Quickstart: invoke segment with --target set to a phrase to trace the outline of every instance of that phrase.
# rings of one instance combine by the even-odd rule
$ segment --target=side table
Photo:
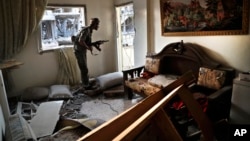
[[[0,64],[0,104],[2,108],[5,120],[7,120],[10,114],[9,106],[6,92],[6,86],[4,80],[5,76],[4,76],[8,69],[12,69],[17,67],[23,64],[24,63],[13,60],[8,60],[10,61],[5,61],[1,63]]]
[[[238,79],[240,78],[235,78],[233,83],[233,87],[231,103],[230,118],[230,123],[235,124],[250,124],[250,109],[249,105],[250,95],[250,81],[245,81]]]

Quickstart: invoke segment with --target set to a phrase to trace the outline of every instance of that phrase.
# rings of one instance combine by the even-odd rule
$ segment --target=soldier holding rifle
[[[93,30],[98,30],[99,24],[100,22],[98,18],[92,18],[89,26],[83,28],[77,36],[72,36],[72,41],[74,42],[74,46],[75,54],[81,73],[81,77],[82,83],[84,89],[87,90],[93,89],[89,82],[88,70],[87,63],[87,50],[90,50],[92,55],[96,55],[92,53],[93,49],[92,45],[93,46],[98,50],[101,51],[100,46],[102,44],[105,42],[107,42],[107,40],[102,40],[94,42],[92,42],[92,34]]]

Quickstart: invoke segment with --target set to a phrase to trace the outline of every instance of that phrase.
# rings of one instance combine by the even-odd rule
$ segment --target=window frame
[[[76,35],[80,30],[82,26],[86,26],[86,21],[87,17],[86,10],[86,5],[70,4],[49,4],[46,6],[46,10],[52,9],[53,7],[57,7],[64,8],[64,10],[67,8],[83,8],[82,13],[82,17],[80,13],[79,15],[80,17],[79,18],[76,25],[74,23],[73,31],[69,31],[72,32],[74,33],[72,33],[67,35],[66,39],[60,42],[59,37],[58,28],[56,25],[56,20],[61,18],[65,23],[65,20],[70,19],[77,17],[77,16],[78,15],[61,12],[58,12],[62,14],[55,14],[53,13],[55,19],[46,17],[43,15],[38,32],[38,41],[39,39],[38,52],[40,53],[53,50],[62,48],[73,47],[73,43],[71,41],[71,37],[72,35]],[[46,36],[49,32],[49,38],[44,39],[44,34],[46,34]],[[47,33],[46,30],[47,29],[48,29],[51,28]],[[82,21],[82,24],[78,23]],[[48,43],[46,46],[45,43],[48,42]],[[63,33],[63,35],[66,34],[68,33]],[[42,29],[44,26],[44,30]],[[52,27],[47,27],[50,26]],[[42,34],[43,32],[43,36]]]

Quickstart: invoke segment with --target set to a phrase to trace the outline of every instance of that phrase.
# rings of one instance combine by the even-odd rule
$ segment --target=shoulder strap
[[[80,35],[83,31],[87,29],[87,26],[83,27],[82,28],[78,34]]]

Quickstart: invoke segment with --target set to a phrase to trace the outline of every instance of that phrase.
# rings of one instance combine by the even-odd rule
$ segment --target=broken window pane
[[[80,31],[81,27],[85,26],[85,6],[78,6],[80,7],[72,6],[47,6],[42,19],[41,26],[41,33],[40,35],[41,45],[39,48],[39,52],[47,50],[51,50],[66,47],[73,47],[72,41],[71,40],[71,36],[76,34]]]

